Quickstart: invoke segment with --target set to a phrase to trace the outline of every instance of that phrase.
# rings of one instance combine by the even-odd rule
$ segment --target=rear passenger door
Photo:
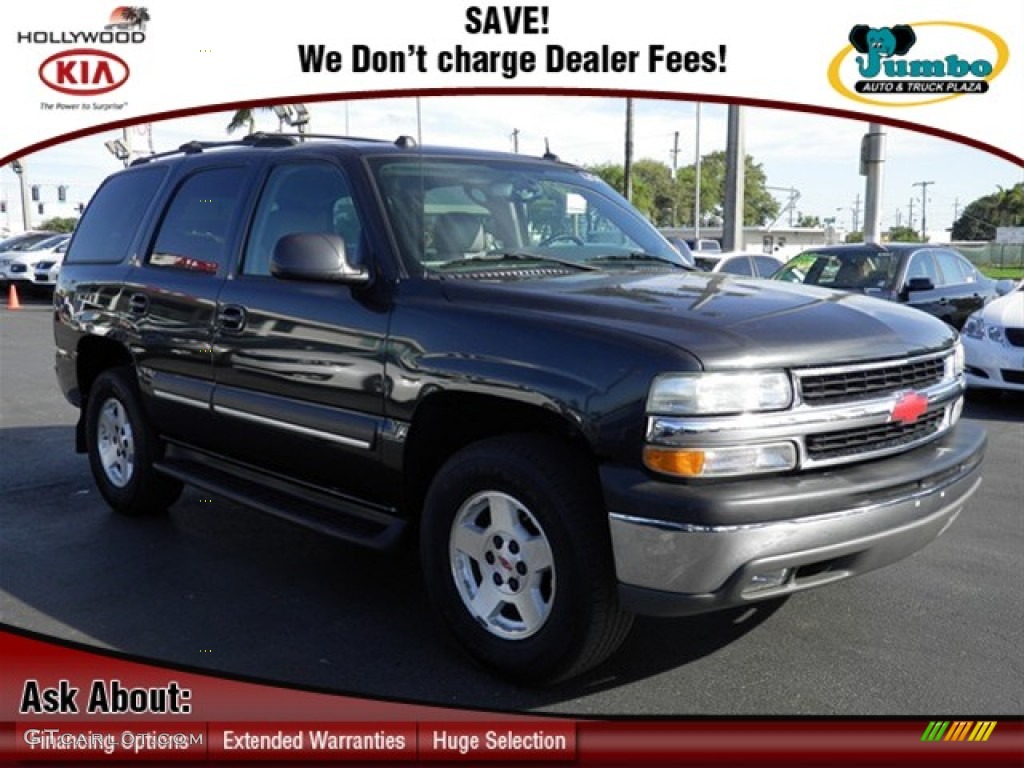
[[[213,386],[213,334],[218,294],[223,284],[231,254],[238,248],[239,231],[250,169],[243,165],[197,168],[177,180],[149,237],[140,262],[126,275],[124,316],[135,332],[140,385],[147,396],[150,414],[159,431],[169,437],[201,447],[209,445],[213,431],[210,412]]]
[[[951,324],[958,328],[962,327],[968,316],[984,305],[984,295],[979,284],[973,267],[957,253],[949,250],[935,250],[934,255],[942,276],[942,293],[951,314]]]
[[[274,245],[282,236],[299,232],[330,233],[342,237],[350,262],[369,262],[365,206],[356,196],[350,174],[326,158],[298,161],[278,161],[269,168],[251,222],[240,266],[225,285],[218,302],[215,413],[223,429],[221,452],[250,465],[363,500],[386,503],[397,493],[395,483],[382,481],[377,457],[383,428],[384,372],[388,311],[369,289],[336,283],[277,279],[269,271]]]

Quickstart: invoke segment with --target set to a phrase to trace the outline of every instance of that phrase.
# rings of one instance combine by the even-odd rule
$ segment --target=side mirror
[[[999,296],[1003,296],[1014,290],[1015,284],[1013,280],[1007,279],[1001,279],[996,282],[995,287],[995,291]]]
[[[903,290],[899,292],[901,298],[906,299],[911,293],[915,293],[919,291],[935,291],[935,285],[930,278],[910,278],[903,287]]]
[[[280,279],[335,282],[351,285],[364,285],[370,281],[370,273],[365,267],[353,265],[348,259],[344,240],[335,234],[321,233],[296,233],[281,237],[275,245],[269,270],[273,276]]]

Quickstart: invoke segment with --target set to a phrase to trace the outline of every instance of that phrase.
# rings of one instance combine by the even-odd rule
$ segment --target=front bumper
[[[1017,347],[1007,344],[1002,344],[987,340],[981,340],[965,337],[964,342],[966,357],[966,382],[969,388],[985,388],[1024,392],[1024,347]]]
[[[853,576],[896,562],[929,544],[953,523],[978,485],[987,436],[979,426],[963,422],[950,435],[905,454],[833,470],[724,483],[682,485],[656,480],[642,471],[612,465],[601,469],[615,561],[623,605],[638,613],[652,615],[688,615],[777,597]],[[785,570],[780,584],[765,587],[765,578],[775,579]]]

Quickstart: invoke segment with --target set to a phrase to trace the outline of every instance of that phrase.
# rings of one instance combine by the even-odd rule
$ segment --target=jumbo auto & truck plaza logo
[[[47,30],[21,30],[16,33],[16,43],[38,45],[69,45],[76,46],[47,55],[38,68],[39,79],[49,88],[60,93],[73,96],[93,96],[108,93],[122,86],[128,80],[130,69],[125,59],[115,53],[91,46],[102,45],[137,45],[146,42],[145,27],[151,16],[144,7],[118,6],[112,12],[107,23],[102,29],[53,31]]]
[[[1008,45],[999,35],[983,27],[957,21],[923,21],[886,26],[855,25],[848,33],[849,45],[840,50],[828,67],[828,79],[833,88],[846,97],[862,103],[885,106],[913,106],[935,103],[970,94],[983,94],[989,91],[992,82],[1005,68],[1009,56]]]

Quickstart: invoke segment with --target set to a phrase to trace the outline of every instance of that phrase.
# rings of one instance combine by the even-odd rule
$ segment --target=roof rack
[[[297,145],[298,140],[289,135],[279,134],[253,133],[239,140],[217,141],[195,141],[187,142],[175,149],[137,158],[129,165],[133,166],[143,164],[150,161],[178,154],[199,154],[206,150],[229,147],[249,146],[254,147],[285,147]]]
[[[403,135],[393,142],[381,139],[320,133],[276,133],[256,132],[237,140],[217,141],[193,141],[184,143],[175,149],[137,158],[129,165],[133,166],[144,164],[153,160],[180,154],[198,154],[210,149],[245,146],[263,148],[286,147],[294,146],[307,139],[319,139],[369,142],[385,144],[390,143],[403,148],[411,148],[416,146],[415,140],[408,136]]]

